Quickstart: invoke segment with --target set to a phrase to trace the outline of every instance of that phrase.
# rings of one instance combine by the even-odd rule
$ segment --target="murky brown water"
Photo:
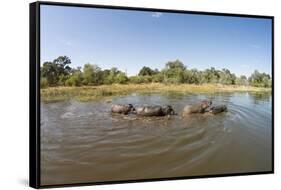
[[[271,107],[272,103],[271,94],[225,93],[226,94],[198,95],[191,94],[181,95],[156,95],[132,95],[114,98],[112,103],[131,103],[135,105],[151,104],[156,105],[171,104],[179,114],[185,105],[192,104],[206,98],[211,99],[214,104],[226,104],[229,111],[215,116],[197,115],[184,119],[179,116],[156,118],[139,118],[133,115],[123,116],[113,115],[109,112],[111,104],[103,101],[95,102],[82,102],[72,101],[41,104],[41,185],[78,183],[119,180],[156,178],[230,173],[267,171],[271,170],[271,138],[272,118]]]

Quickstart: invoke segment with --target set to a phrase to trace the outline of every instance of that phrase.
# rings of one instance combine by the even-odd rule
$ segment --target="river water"
[[[271,160],[272,150],[271,140],[272,136],[272,94],[248,93],[219,93],[215,94],[148,94],[144,95],[134,94],[113,98],[111,104],[104,101],[79,102],[74,100],[49,103],[41,103],[41,185],[46,185],[80,183],[123,180],[146,179],[217,174],[224,174],[250,172],[270,171],[272,166]],[[144,118],[133,115],[113,115],[109,112],[112,103],[131,103],[136,106],[148,104],[157,105],[171,105],[179,115],[168,117],[160,117]],[[226,104],[229,111],[217,115],[201,114],[195,114],[187,118],[181,118],[180,113],[185,105],[193,104],[204,99],[209,99],[213,101],[213,105]]]

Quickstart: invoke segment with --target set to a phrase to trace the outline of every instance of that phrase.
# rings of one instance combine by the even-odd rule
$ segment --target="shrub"
[[[117,76],[115,78],[116,83],[123,84],[127,83],[128,79],[126,75],[124,73],[121,73],[117,74]]]
[[[82,73],[79,71],[78,71],[74,73],[70,76],[70,78],[66,80],[65,85],[70,86],[81,86],[82,82]]]
[[[40,80],[40,87],[43,88],[47,88],[48,86],[48,82],[46,78],[45,77],[41,77]]]

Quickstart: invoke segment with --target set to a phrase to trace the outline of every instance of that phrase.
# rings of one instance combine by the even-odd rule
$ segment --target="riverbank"
[[[244,86],[212,84],[197,85],[189,84],[174,84],[168,85],[157,83],[151,83],[149,84],[123,84],[125,85],[117,84],[109,85],[93,86],[71,87],[52,87],[41,89],[41,100],[45,102],[66,100],[69,99],[74,99],[80,101],[89,101],[104,98],[102,99],[109,100],[114,96],[120,96],[129,94],[134,93],[192,93],[205,93],[228,92],[271,92],[271,88],[261,88],[248,86]]]

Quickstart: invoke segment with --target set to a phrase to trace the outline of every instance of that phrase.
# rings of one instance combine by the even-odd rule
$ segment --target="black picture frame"
[[[40,2],[29,3],[29,33],[30,45],[29,49],[30,55],[29,72],[30,70],[29,81],[29,157],[29,186],[35,188],[48,188],[59,187],[80,186],[106,184],[128,183],[141,182],[147,182],[169,180],[189,179],[198,178],[222,177],[233,176],[239,176],[263,174],[274,174],[274,16],[240,14],[196,11],[162,9],[152,8],[130,7],[120,6],[98,5],[86,4],[70,3],[52,2],[40,1]],[[72,7],[102,8],[110,9],[127,10],[159,12],[182,13],[191,14],[225,16],[252,18],[263,18],[270,19],[272,23],[272,68],[271,72],[272,80],[272,153],[272,166],[271,170],[267,171],[224,174],[193,176],[187,176],[166,178],[148,179],[127,180],[84,183],[78,183],[54,185],[41,185],[40,182],[40,6],[43,5],[63,6]]]

